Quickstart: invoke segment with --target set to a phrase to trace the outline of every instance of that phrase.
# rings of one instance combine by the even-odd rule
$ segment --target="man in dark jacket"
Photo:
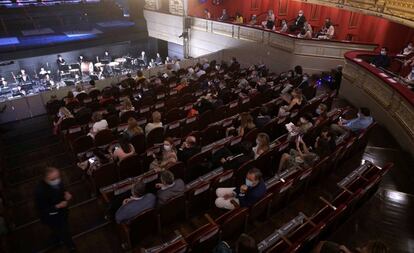
[[[217,198],[214,204],[219,208],[230,209],[230,210],[240,206],[241,207],[250,207],[254,205],[258,201],[266,194],[266,186],[263,180],[261,171],[257,168],[253,168],[248,171],[246,178],[245,183],[238,188],[218,188],[216,191]]]
[[[44,172],[43,178],[36,189],[35,195],[37,208],[40,216],[40,220],[46,225],[50,227],[56,237],[66,245],[71,252],[76,252],[76,248],[74,243],[71,238],[68,221],[68,204],[72,197],[70,193],[66,191],[62,182],[59,170],[54,167],[47,167]]]
[[[178,160],[185,163],[189,160],[188,159],[201,151],[201,148],[197,145],[195,137],[190,135],[186,139],[183,143],[181,147],[178,151],[177,156],[178,156]]]

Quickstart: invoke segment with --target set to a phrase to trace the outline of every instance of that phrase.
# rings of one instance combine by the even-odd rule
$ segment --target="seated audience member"
[[[334,37],[335,29],[329,17],[325,20],[325,24],[324,26],[320,32],[317,37],[318,39],[322,39],[329,40],[333,38]]]
[[[312,35],[313,31],[311,25],[307,22],[305,22],[303,27],[298,35],[298,38],[311,39],[312,39]]]
[[[256,146],[252,148],[254,155],[254,159],[256,159],[261,155],[266,152],[270,149],[270,140],[269,136],[265,133],[260,133],[257,135],[256,142]]]
[[[239,136],[243,136],[251,130],[255,128],[256,127],[254,123],[253,118],[250,113],[246,112],[244,112],[240,114],[240,125],[237,130],[237,132]]]
[[[388,253],[389,251],[387,247],[384,243],[380,241],[375,240],[373,241],[369,241],[361,246],[354,250],[349,250],[346,246],[342,245],[329,241],[322,241],[318,243],[318,244],[313,251],[315,253],[357,253],[355,252],[362,253]]]
[[[137,77],[136,78],[137,82],[144,81],[146,79],[142,71],[140,70],[138,70],[137,73]]]
[[[298,88],[296,88],[291,92],[291,96],[285,96],[285,95],[281,97],[288,105],[281,106],[279,109],[279,116],[285,116],[289,113],[287,112],[291,112],[294,110],[299,110],[305,104],[302,93],[302,90]]]
[[[135,111],[135,109],[133,105],[132,104],[131,100],[128,98],[126,98],[122,103],[122,107],[119,113],[119,117],[121,117],[125,112],[134,111]]]
[[[173,142],[172,138],[165,138],[164,143],[161,151],[155,155],[153,162],[150,165],[150,170],[160,171],[165,170],[168,166],[173,164],[177,162],[177,152],[174,146],[174,142]]]
[[[118,141],[119,146],[118,144],[114,149],[115,150],[110,150],[113,159],[119,163],[126,158],[132,155],[136,154],[134,146],[129,142],[128,135],[126,134],[122,134]]]
[[[64,99],[65,105],[67,105],[73,103],[77,103],[79,102],[75,97],[73,92],[72,91],[68,91],[67,95]]]
[[[314,149],[316,153],[321,158],[323,158],[330,155],[335,150],[336,146],[335,138],[329,128],[330,127],[323,127],[321,131],[320,135],[316,138],[314,146]]]
[[[255,123],[256,123],[257,128],[261,128],[271,121],[271,117],[269,116],[268,109],[266,106],[262,106],[260,109],[259,114],[256,119]]]
[[[305,168],[310,167],[319,159],[318,154],[314,153],[315,152],[310,152],[308,148],[302,139],[300,135],[296,139],[296,149],[291,149],[289,153],[290,154],[284,153],[281,158],[279,164],[278,173],[284,172],[282,171],[287,170],[288,170],[295,167],[303,167]]]
[[[252,168],[247,172],[245,183],[239,187],[227,188],[217,188],[216,193],[217,198],[215,202],[216,207],[230,210],[240,206],[242,208],[246,207],[250,207],[262,198],[266,193],[266,186],[262,178],[262,174],[260,170],[256,168]]]
[[[94,123],[90,131],[89,135],[92,137],[94,137],[99,131],[103,130],[108,129],[108,124],[106,120],[104,119],[103,118],[101,113],[99,112],[94,112],[92,116],[92,120]]]
[[[242,164],[252,159],[253,159],[254,155],[252,151],[252,146],[251,144],[246,142],[242,142],[239,146],[239,152],[241,153],[234,153],[234,154],[226,147],[222,148],[217,151],[212,155],[212,159],[213,167],[216,167],[223,166],[223,168],[227,170],[231,169],[235,169],[239,168]]]
[[[292,32],[296,32],[294,31],[301,30],[304,26],[305,21],[306,23],[306,18],[305,18],[303,10],[299,10],[298,15],[295,20],[294,22],[290,27],[290,31]]]
[[[204,18],[207,19],[211,19],[211,15],[210,11],[206,8],[205,10],[204,8]]]
[[[161,206],[168,202],[171,198],[177,197],[184,194],[185,189],[185,184],[182,179],[175,179],[173,173],[167,170],[166,171],[162,171],[159,175],[160,179],[160,183],[156,184],[156,188],[158,188],[157,195],[157,206]]]
[[[304,114],[306,115],[304,115],[300,117],[298,123],[297,121],[298,132],[300,135],[304,135],[305,134],[313,127],[312,118],[310,115]]]
[[[414,53],[414,49],[413,44],[412,42],[409,42],[407,46],[402,50],[401,54],[405,56],[407,56],[413,53]]]
[[[242,24],[244,23],[244,19],[242,15],[238,12],[236,12],[236,15],[234,23],[238,24]]]
[[[163,125],[161,121],[161,113],[157,111],[154,111],[152,114],[152,122],[148,123],[145,127],[145,134],[148,135],[148,133],[152,130],[156,128],[162,127]]]
[[[143,129],[139,126],[137,120],[134,118],[132,117],[128,119],[128,126],[126,130],[125,128],[124,134],[125,134],[131,139],[135,136],[142,134],[144,134],[144,133]]]
[[[106,105],[112,103],[114,101],[114,97],[112,95],[110,90],[104,90],[102,94],[102,96],[99,100],[99,104],[102,105]]]
[[[124,200],[122,206],[117,210],[115,215],[115,219],[118,224],[124,223],[128,223],[132,219],[141,213],[147,210],[155,207],[156,203],[156,198],[154,194],[150,193],[145,194],[145,182],[139,181],[134,184],[131,190],[131,197]]]
[[[414,67],[412,67],[412,69],[410,73],[408,74],[404,80],[409,84],[411,85],[414,84]]]
[[[326,120],[328,117],[327,112],[328,114],[328,109],[326,105],[323,103],[322,103],[318,105],[317,110],[316,108],[314,115],[315,117],[314,122],[315,120],[315,125],[317,125]]]
[[[223,22],[228,21],[229,17],[227,13],[227,10],[225,9],[222,10],[222,15],[220,16],[218,20]]]
[[[281,22],[281,30],[280,28],[279,32],[284,33],[288,32],[288,25],[286,20],[284,18]]]
[[[254,13],[251,17],[251,18],[248,24],[252,26],[257,24],[257,17]]]
[[[54,133],[57,134],[60,128],[60,124],[61,124],[63,120],[71,118],[74,118],[73,114],[65,107],[63,106],[59,108],[59,111],[56,118],[57,119],[54,123],[53,121],[54,129]]]
[[[262,26],[267,29],[272,30],[273,30],[275,23],[275,17],[274,13],[272,9],[269,9],[266,17],[266,20],[262,22]]]
[[[357,118],[355,118],[350,120],[346,120],[342,118],[341,117],[338,123],[339,124],[333,124],[331,125],[331,129],[336,133],[341,135],[345,134],[349,132],[357,133],[367,128],[373,123],[373,119],[370,115],[370,110],[367,108],[361,107],[363,108],[360,108],[358,113]]]
[[[370,64],[378,68],[388,68],[390,65],[390,59],[388,55],[388,50],[386,47],[382,47],[379,55],[376,55]]]
[[[185,163],[187,162],[189,158],[195,155],[201,151],[201,147],[197,146],[196,138],[195,137],[190,135],[191,136],[187,136],[181,147],[182,148],[179,148],[177,155],[178,156],[178,160]]]
[[[73,94],[75,97],[81,93],[85,93],[81,84],[79,84],[75,86],[75,91],[73,91]]]

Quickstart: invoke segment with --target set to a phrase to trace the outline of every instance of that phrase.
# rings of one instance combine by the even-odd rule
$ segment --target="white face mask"
[[[303,13],[299,13],[298,16],[301,17],[303,16]]]
[[[245,181],[245,185],[249,187],[252,187],[254,184],[254,182],[246,178]]]
[[[303,81],[307,81],[309,79],[308,76],[303,76]]]
[[[53,187],[57,187],[61,182],[61,179],[59,178],[49,181],[47,181],[48,184]]]
[[[382,50],[381,50],[380,54],[382,55],[386,55],[386,51]]]
[[[165,143],[163,147],[165,151],[171,151],[172,147],[170,146],[172,145],[166,144]]]
[[[305,119],[301,118],[300,117],[300,122],[303,124],[307,123]]]
[[[321,109],[317,108],[316,110],[316,114],[321,115],[322,112]]]

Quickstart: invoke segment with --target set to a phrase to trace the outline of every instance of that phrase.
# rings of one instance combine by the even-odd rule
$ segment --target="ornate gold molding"
[[[359,12],[370,15],[382,17],[390,20],[396,22],[412,27],[414,27],[414,0],[294,0],[297,1],[340,8],[349,10],[355,12]]]

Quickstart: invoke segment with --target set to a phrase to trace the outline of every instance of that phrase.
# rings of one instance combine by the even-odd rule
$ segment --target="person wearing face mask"
[[[322,29],[318,34],[317,37],[319,39],[323,39],[328,40],[333,38],[335,31],[335,29],[330,19],[331,18],[326,18],[325,23],[325,24]]]
[[[281,23],[281,30],[280,28],[279,32],[284,33],[288,32],[288,25],[286,20],[284,18]]]
[[[371,63],[371,65],[376,67],[379,68],[388,68],[390,65],[390,59],[388,55],[387,56],[388,51],[386,47],[382,47],[379,55],[376,55]]]
[[[62,181],[60,173],[58,169],[54,167],[47,167],[44,171],[42,179],[37,186],[35,193],[35,200],[38,212],[39,212],[41,222],[48,226],[59,241],[63,242],[70,252],[76,252],[76,248],[71,236],[68,221],[68,205],[73,196],[67,191],[66,191]]]
[[[407,56],[413,53],[414,53],[414,48],[412,42],[410,42],[403,50],[401,53],[402,55]]]
[[[161,206],[168,202],[169,200],[173,198],[181,195],[184,194],[185,188],[185,184],[182,179],[175,179],[174,174],[167,170],[166,171],[162,171],[159,175],[160,179],[160,183],[156,183],[156,188],[160,190],[157,191],[157,206]]]
[[[191,136],[187,136],[180,149],[179,149],[177,154],[179,162],[180,161],[186,163],[188,159],[201,151],[201,149],[197,144],[196,139],[195,137],[190,135]]]
[[[327,113],[327,109],[328,111],[327,105],[323,103],[319,104],[313,115],[314,117],[314,121],[316,126],[317,125],[324,121],[328,118]]]
[[[168,166],[173,164],[177,162],[177,152],[174,146],[174,142],[172,138],[168,137],[164,141],[162,148],[162,149],[157,156],[156,154],[154,161],[150,164],[150,170],[160,171],[165,170]]]
[[[230,210],[234,209],[238,207],[250,207],[262,198],[266,193],[266,186],[262,177],[262,173],[258,168],[253,168],[248,171],[246,176],[245,183],[239,187],[227,188],[217,188],[216,193],[217,199],[216,197],[215,203],[216,207]]]
[[[254,155],[254,159],[256,159],[261,155],[266,152],[270,149],[270,140],[269,136],[265,133],[260,133],[257,135],[256,142],[256,146],[252,148]]]
[[[362,131],[367,128],[373,123],[373,119],[370,115],[370,110],[367,108],[362,107],[359,110],[357,118],[352,119],[350,120],[346,120],[342,118],[340,118],[338,124],[332,124],[331,126],[331,130],[340,135],[346,134],[348,132],[358,133],[358,132]]]
[[[306,21],[303,10],[300,10],[297,17],[296,18],[294,22],[290,27],[290,31],[293,32],[300,30],[303,28]]]

